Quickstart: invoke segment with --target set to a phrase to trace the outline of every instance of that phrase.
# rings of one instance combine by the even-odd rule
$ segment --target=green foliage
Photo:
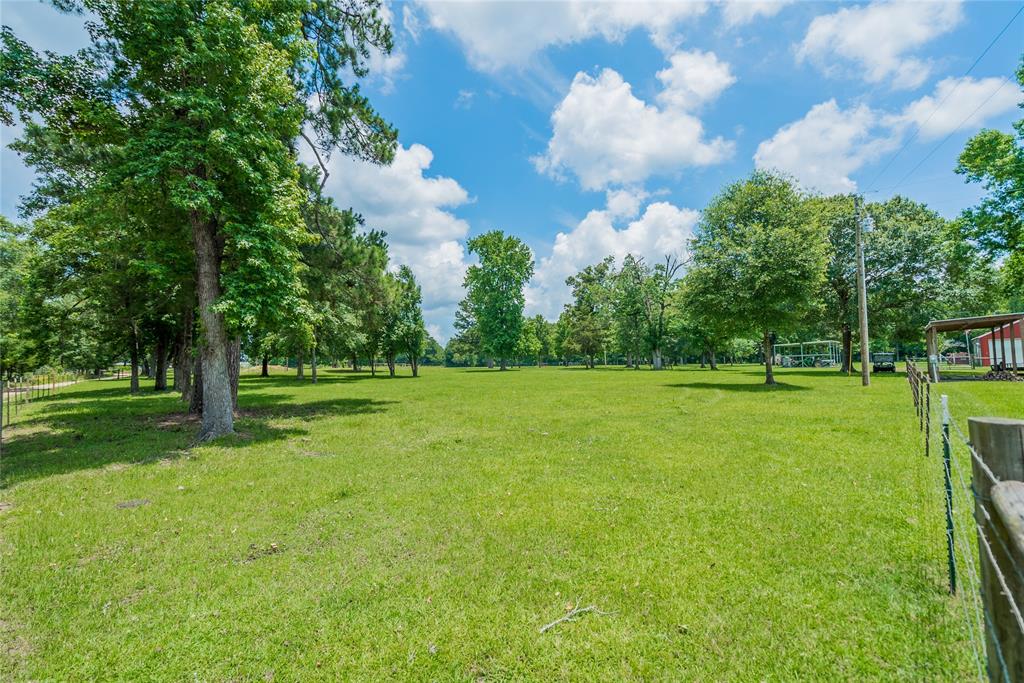
[[[573,302],[566,304],[563,314],[566,329],[562,343],[566,353],[583,356],[589,367],[594,368],[595,357],[608,347],[611,325],[612,284],[614,260],[611,256],[597,264],[588,266],[575,275],[567,278],[566,283],[572,290]]]
[[[503,370],[507,359],[514,357],[522,328],[525,301],[523,289],[533,274],[534,265],[531,252],[521,240],[498,231],[492,231],[470,239],[467,243],[468,251],[478,256],[479,264],[470,266],[464,279],[474,320],[479,329],[482,352],[500,360]]]
[[[818,294],[827,263],[827,245],[825,229],[813,219],[810,205],[787,177],[758,170],[749,179],[730,185],[718,195],[704,211],[692,247],[694,269],[713,282],[725,305],[715,313],[724,326],[733,320],[738,326],[737,331],[761,333],[767,348],[771,332],[783,333],[793,330],[818,306]],[[771,366],[766,366],[766,381],[772,384]]]
[[[1007,292],[1019,292],[1024,286],[1024,197],[1024,118],[1013,123],[1015,135],[994,130],[983,130],[968,141],[959,158],[956,172],[965,176],[967,182],[981,183],[987,193],[978,206],[964,212],[963,219],[969,236],[977,241],[990,254],[1008,256],[1005,271]],[[1024,59],[1017,70],[1017,80],[1024,88]]]

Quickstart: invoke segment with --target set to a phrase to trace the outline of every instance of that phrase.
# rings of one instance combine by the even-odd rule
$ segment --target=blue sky
[[[363,87],[380,111],[399,128],[401,146],[395,164],[383,169],[334,157],[327,192],[365,214],[369,225],[389,232],[394,261],[412,265],[424,288],[426,317],[435,336],[447,339],[469,257],[464,247],[467,237],[496,228],[521,236],[536,253],[537,273],[527,292],[528,310],[554,318],[567,298],[564,277],[608,254],[640,253],[650,260],[683,250],[701,208],[725,184],[764,166],[793,174],[806,188],[825,192],[860,191],[872,200],[902,193],[952,217],[977,200],[980,192],[952,172],[965,139],[984,126],[1008,130],[1022,95],[1011,77],[1024,49],[1024,15],[1019,16],[966,77],[967,70],[1022,5],[1014,2],[821,3],[797,2],[670,3],[466,2],[391,3],[397,50],[391,55],[373,57],[374,74]],[[86,44],[82,20],[29,0],[0,0],[0,20],[39,48],[69,51]],[[31,172],[5,147],[0,158],[0,211],[15,217],[18,199],[31,185]],[[14,131],[2,131],[6,146]]]

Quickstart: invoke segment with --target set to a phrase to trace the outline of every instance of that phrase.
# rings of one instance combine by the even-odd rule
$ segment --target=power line
[[[960,87],[964,80],[1008,29],[1011,25],[1024,10],[1024,3],[990,42],[964,73],[953,88],[932,111],[923,123],[919,124],[914,132],[871,181],[868,192],[876,190],[875,184],[880,179],[893,163],[908,147],[917,137],[923,128]]]
[[[939,149],[944,144],[955,134],[985,106],[1010,80],[1010,76],[1005,76],[997,88],[966,117],[945,137],[936,145],[907,173],[892,187],[894,188],[899,187]]]

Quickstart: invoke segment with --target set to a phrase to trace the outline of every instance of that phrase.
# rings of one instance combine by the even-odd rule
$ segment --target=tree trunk
[[[844,323],[842,330],[842,349],[843,347],[842,371],[848,374],[852,371],[852,329],[848,323]]]
[[[654,349],[652,352],[652,365],[654,370],[661,370],[663,365],[662,360],[662,355],[660,349]]]
[[[262,358],[262,362],[261,377],[269,377],[269,356],[265,354]]]
[[[296,356],[297,363],[296,370],[297,368],[296,378],[304,378],[304,359],[301,352]]]
[[[395,356],[392,352],[386,353],[386,361],[388,368],[390,377],[394,377],[396,373],[395,362]]]
[[[240,373],[241,347],[241,337],[237,336],[229,342],[227,353],[232,405],[232,411],[237,410],[237,402]]]
[[[317,382],[318,364],[316,344],[314,344],[311,351],[311,382],[316,385]]]
[[[131,363],[130,384],[130,393],[135,394],[139,393],[139,350],[138,333],[133,324],[132,338],[130,352]]]
[[[776,385],[773,373],[773,358],[770,331],[764,331],[763,336],[763,350],[765,365],[765,385]]]
[[[213,309],[221,294],[219,281],[220,271],[221,249],[217,244],[216,227],[212,220],[200,216],[198,212],[192,211],[191,219],[197,270],[196,287],[202,334],[200,349],[202,392],[202,424],[199,436],[200,441],[210,440],[233,432],[232,394],[228,362],[228,342],[224,316]]]
[[[503,356],[500,360],[500,370],[504,372],[507,368],[506,360]]]
[[[412,373],[412,377],[418,377],[418,371],[419,363],[417,358],[414,353],[410,353],[410,361]]]
[[[157,337],[155,349],[155,391],[165,391],[167,388],[167,362],[168,358],[167,339],[167,335],[162,329]]]
[[[194,311],[190,305],[184,314],[177,344],[177,351],[174,362],[174,389],[180,392],[182,401],[191,402],[193,359],[193,345],[192,332]]]
[[[710,369],[714,371],[718,370],[716,349],[712,346],[709,353],[709,361]]]
[[[494,365],[494,359],[489,357],[486,362],[486,367],[489,369],[493,369]]]
[[[142,374],[148,379],[154,379],[153,368],[154,364],[149,356],[145,356],[142,360]]]
[[[375,376],[376,370],[376,359],[375,355],[371,355],[370,357],[371,373],[372,376]]]
[[[353,354],[351,360],[351,366],[353,372],[358,372],[359,369],[358,364],[358,359],[357,355]]]
[[[192,361],[193,373],[193,380],[188,397],[189,407],[188,411],[190,415],[202,415],[203,407],[202,359],[199,354],[195,354]]]

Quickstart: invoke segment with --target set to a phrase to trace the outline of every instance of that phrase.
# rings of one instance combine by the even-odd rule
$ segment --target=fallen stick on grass
[[[607,616],[615,613],[613,612],[605,612],[599,609],[595,605],[579,608],[579,600],[578,598],[572,609],[563,616],[556,620],[540,628],[539,632],[543,634],[548,630],[561,623],[574,620],[585,613],[592,612],[600,616]]]

